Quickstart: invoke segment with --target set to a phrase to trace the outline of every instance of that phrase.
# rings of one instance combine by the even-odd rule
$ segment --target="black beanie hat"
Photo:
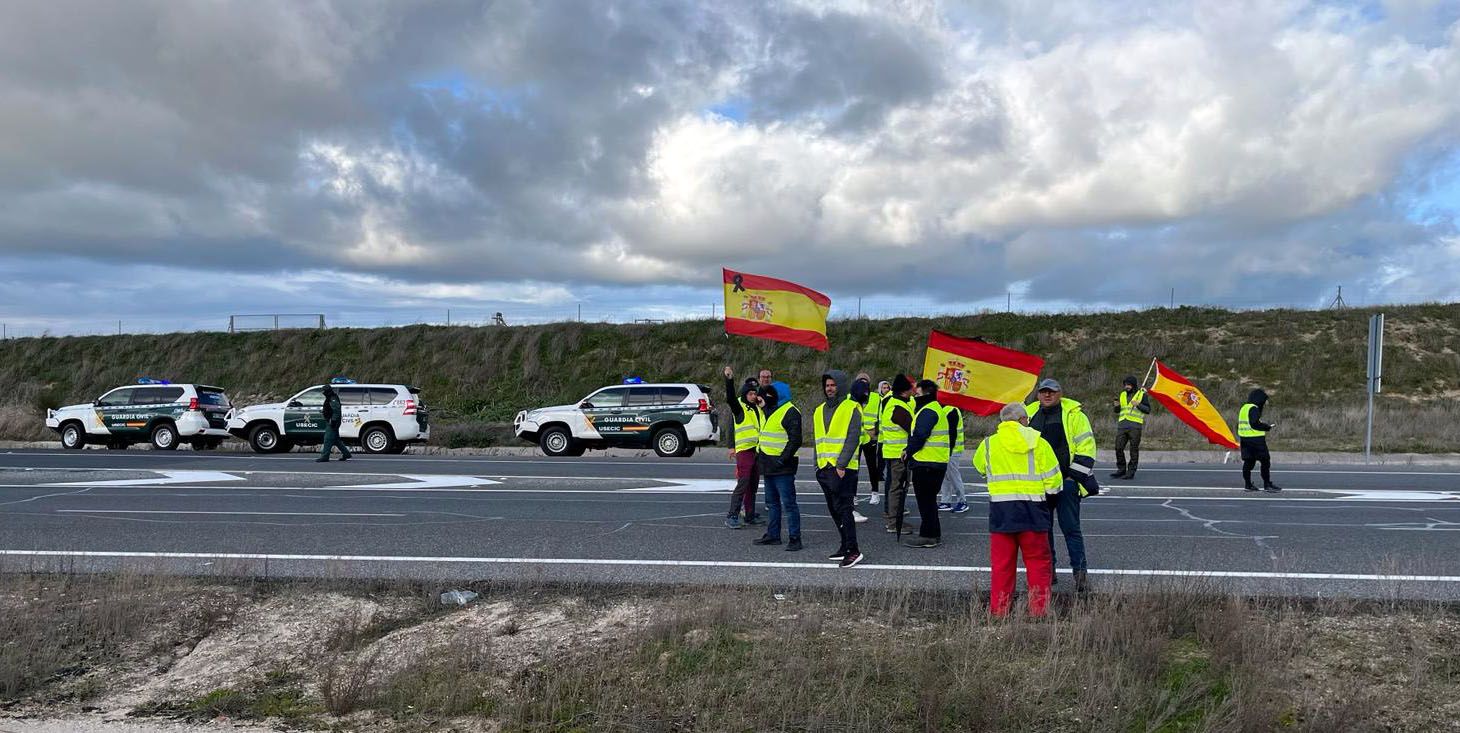
[[[938,387],[937,383],[932,380],[924,379],[917,382],[917,387],[926,394],[936,394]]]
[[[1133,375],[1127,375],[1123,380],[1123,385],[1128,385],[1134,387],[1139,385],[1137,378]]]
[[[913,384],[906,375],[899,373],[894,378],[891,385],[894,393],[900,394],[913,388]]]

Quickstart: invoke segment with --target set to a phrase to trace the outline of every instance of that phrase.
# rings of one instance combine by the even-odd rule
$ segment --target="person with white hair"
[[[1052,552],[1047,539],[1052,527],[1052,509],[1058,501],[1063,482],[1060,464],[1051,446],[1038,431],[1031,428],[1025,405],[1010,402],[1001,409],[999,426],[995,432],[980,443],[972,459],[973,467],[986,478],[989,497],[989,519],[991,574],[990,612],[996,616],[1007,616],[1011,609],[1018,555],[1023,555],[1029,597],[1028,611],[1031,616],[1042,616],[1046,613],[1053,576]]]

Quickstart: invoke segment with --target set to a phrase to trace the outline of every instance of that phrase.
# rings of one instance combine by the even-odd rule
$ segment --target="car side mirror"
[[[304,405],[300,401],[296,400],[292,400],[286,405],[289,407],[301,407]]]

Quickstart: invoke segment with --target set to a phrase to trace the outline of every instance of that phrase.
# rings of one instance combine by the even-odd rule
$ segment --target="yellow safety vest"
[[[816,463],[818,468],[834,468],[846,441],[852,438],[851,412],[859,406],[849,399],[845,399],[835,407],[829,428],[824,427],[825,421],[823,417],[826,403],[819,404],[813,414]],[[857,470],[859,466],[859,451],[854,451],[846,470]],[[860,430],[856,439],[860,442]]]
[[[1061,398],[1061,416],[1063,428],[1072,459],[1077,456],[1087,457],[1093,460],[1096,456],[1096,444],[1093,431],[1088,418],[1080,407],[1080,403],[1068,398]],[[1026,404],[1026,412],[1032,418],[1041,408],[1039,401]]]
[[[996,432],[981,442],[973,457],[973,467],[986,477],[991,503],[1018,501],[1043,502],[1047,495],[1060,493],[1063,483],[1058,460],[1050,446],[1042,440],[1039,431],[1023,426],[1016,422],[1001,422]]]
[[[954,435],[954,440],[952,448],[952,454],[956,455],[965,452],[965,442],[966,422],[958,408],[953,406],[946,406],[945,411],[948,422],[948,428],[952,429],[952,421],[951,417],[955,412],[959,413],[959,427],[957,431]]]
[[[880,393],[874,392],[869,395],[867,403],[862,412],[862,430],[867,439],[864,443],[870,441],[870,437],[878,425],[883,399]]]
[[[761,455],[779,456],[784,452],[789,442],[789,436],[783,424],[784,417],[793,407],[792,402],[788,401],[778,406],[761,424],[758,436],[757,450]]]
[[[1252,403],[1244,403],[1239,410],[1237,426],[1237,434],[1239,438],[1247,438],[1264,437],[1267,432],[1255,428],[1251,425],[1250,414],[1251,410],[1257,406]]]
[[[1122,389],[1118,396],[1121,410],[1119,414],[1118,421],[1135,423],[1139,425],[1144,423],[1144,414],[1137,408],[1145,395],[1145,390],[1139,388],[1132,396]]]
[[[947,409],[936,401],[932,401],[921,407],[914,416],[915,424],[923,412],[932,411],[937,417],[933,431],[923,446],[911,458],[916,461],[927,463],[949,462],[951,457],[950,422]]]
[[[890,394],[883,401],[880,409],[879,420],[879,437],[881,448],[881,455],[883,459],[900,459],[907,446],[909,436],[908,432],[891,420],[891,415],[895,407],[901,406],[911,414],[913,406],[907,401]]]
[[[763,418],[758,408],[741,399],[742,418],[734,424],[734,450],[738,452],[755,450],[758,444]]]

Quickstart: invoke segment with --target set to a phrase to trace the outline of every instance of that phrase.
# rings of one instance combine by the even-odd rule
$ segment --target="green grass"
[[[934,318],[852,319],[831,322],[829,352],[723,335],[719,320],[625,325],[574,323],[513,327],[435,327],[12,339],[0,343],[0,383],[11,387],[0,401],[0,438],[47,437],[39,426],[43,408],[93,399],[105,390],[145,375],[224,386],[239,404],[282,398],[302,387],[343,373],[363,381],[407,382],[421,387],[438,420],[438,443],[451,446],[513,444],[506,424],[520,408],[574,402],[596,388],[634,374],[651,380],[695,382],[712,386],[720,402],[720,368],[728,363],[742,376],[766,366],[791,385],[800,405],[819,402],[818,376],[829,368],[868,372],[878,379],[920,371],[929,329],[976,337],[1044,356],[1047,375],[1060,379],[1069,396],[1085,402],[1103,441],[1114,439],[1108,404],[1126,374],[1143,375],[1155,356],[1192,379],[1231,417],[1251,387],[1262,386],[1273,396],[1272,413],[1291,423],[1302,414],[1314,415],[1307,425],[1292,424],[1274,435],[1275,449],[1353,450],[1362,446],[1366,325],[1370,310],[1234,312],[1186,307],[1112,313],[1049,315],[984,314]],[[1460,304],[1387,306],[1386,377],[1378,445],[1388,451],[1451,451],[1457,442],[1455,396],[1460,393]],[[1170,448],[1201,444],[1176,426],[1147,435],[1150,448]]]

